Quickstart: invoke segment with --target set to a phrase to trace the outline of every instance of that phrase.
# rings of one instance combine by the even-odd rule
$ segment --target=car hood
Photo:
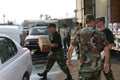
[[[40,37],[47,36],[49,35],[28,35],[25,39],[25,40],[34,39],[38,39]]]

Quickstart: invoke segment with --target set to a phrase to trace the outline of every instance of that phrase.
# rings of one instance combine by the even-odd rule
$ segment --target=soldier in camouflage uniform
[[[109,62],[108,66],[109,64],[109,69],[110,69],[108,73],[106,73],[103,71],[104,74],[107,80],[114,80],[114,78],[113,73],[111,67],[110,62],[109,58],[110,60],[110,50],[112,47],[113,45],[114,47],[114,38],[113,34],[109,29],[105,27],[105,18],[103,17],[98,18],[96,20],[96,24],[97,28],[99,28],[106,36],[106,38],[109,43],[106,47],[108,52],[106,53],[109,53],[105,55],[107,55],[106,58],[107,58]],[[105,57],[104,59],[103,57],[101,65],[104,66],[105,61]]]
[[[66,64],[66,60],[67,60],[65,56],[64,50],[62,48],[61,38],[60,35],[56,30],[56,25],[55,24],[51,24],[48,26],[50,33],[50,35],[51,45],[47,47],[51,49],[51,53],[50,51],[48,58],[48,61],[46,65],[46,68],[44,72],[40,74],[39,72],[38,74],[39,76],[43,76],[44,77],[40,80],[47,80],[47,74],[50,70],[56,61],[62,70],[67,76],[68,77],[64,80],[72,80],[72,77],[69,70],[67,65]]]
[[[72,65],[71,60],[71,56],[73,52],[73,50],[76,45],[76,44],[80,44],[80,55],[81,53],[80,62],[80,68],[78,80],[101,80],[101,68],[102,70],[101,62],[100,53],[107,44],[106,38],[104,34],[98,30],[97,29],[93,29],[93,28],[95,24],[95,20],[94,16],[90,15],[87,15],[86,17],[86,21],[87,27],[82,29],[82,30],[79,31],[79,36],[80,38],[79,40],[75,40],[78,38],[76,38],[78,35],[76,36],[72,42],[72,43],[69,48],[68,53],[68,63],[70,67]]]

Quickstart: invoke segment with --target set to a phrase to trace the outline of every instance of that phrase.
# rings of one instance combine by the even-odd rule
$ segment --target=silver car
[[[29,76],[31,75],[32,67],[32,63],[30,51],[26,48],[22,48],[18,43],[9,37],[5,35],[1,34],[0,35],[0,80],[29,80]]]

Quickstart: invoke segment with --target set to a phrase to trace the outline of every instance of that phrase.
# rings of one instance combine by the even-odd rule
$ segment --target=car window
[[[17,53],[17,49],[15,45],[12,40],[9,39],[4,37],[0,37],[0,58],[2,63],[6,62],[8,60],[12,57]]]
[[[35,28],[31,29],[29,34],[32,35],[48,35],[49,33],[48,29],[46,28]]]

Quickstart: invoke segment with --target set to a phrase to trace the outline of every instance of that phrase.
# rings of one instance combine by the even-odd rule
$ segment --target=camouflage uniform
[[[49,72],[52,67],[53,66],[56,61],[60,67],[65,74],[70,74],[70,72],[67,65],[66,64],[66,59],[67,61],[65,54],[63,50],[61,48],[61,50],[54,52],[51,51],[49,54],[48,58],[48,62],[46,66],[46,71]]]
[[[102,70],[101,64],[100,53],[103,48],[106,44],[106,42],[107,42],[105,37],[104,34],[96,29],[97,30],[93,30],[92,27],[88,27],[90,28],[85,28],[79,31],[79,34],[80,38],[78,41],[76,37],[78,36],[75,37],[72,43],[74,47],[77,43],[78,44],[79,41],[80,45],[80,53],[81,57],[80,60],[81,64],[79,74],[78,80],[100,80],[101,76],[101,68]]]

